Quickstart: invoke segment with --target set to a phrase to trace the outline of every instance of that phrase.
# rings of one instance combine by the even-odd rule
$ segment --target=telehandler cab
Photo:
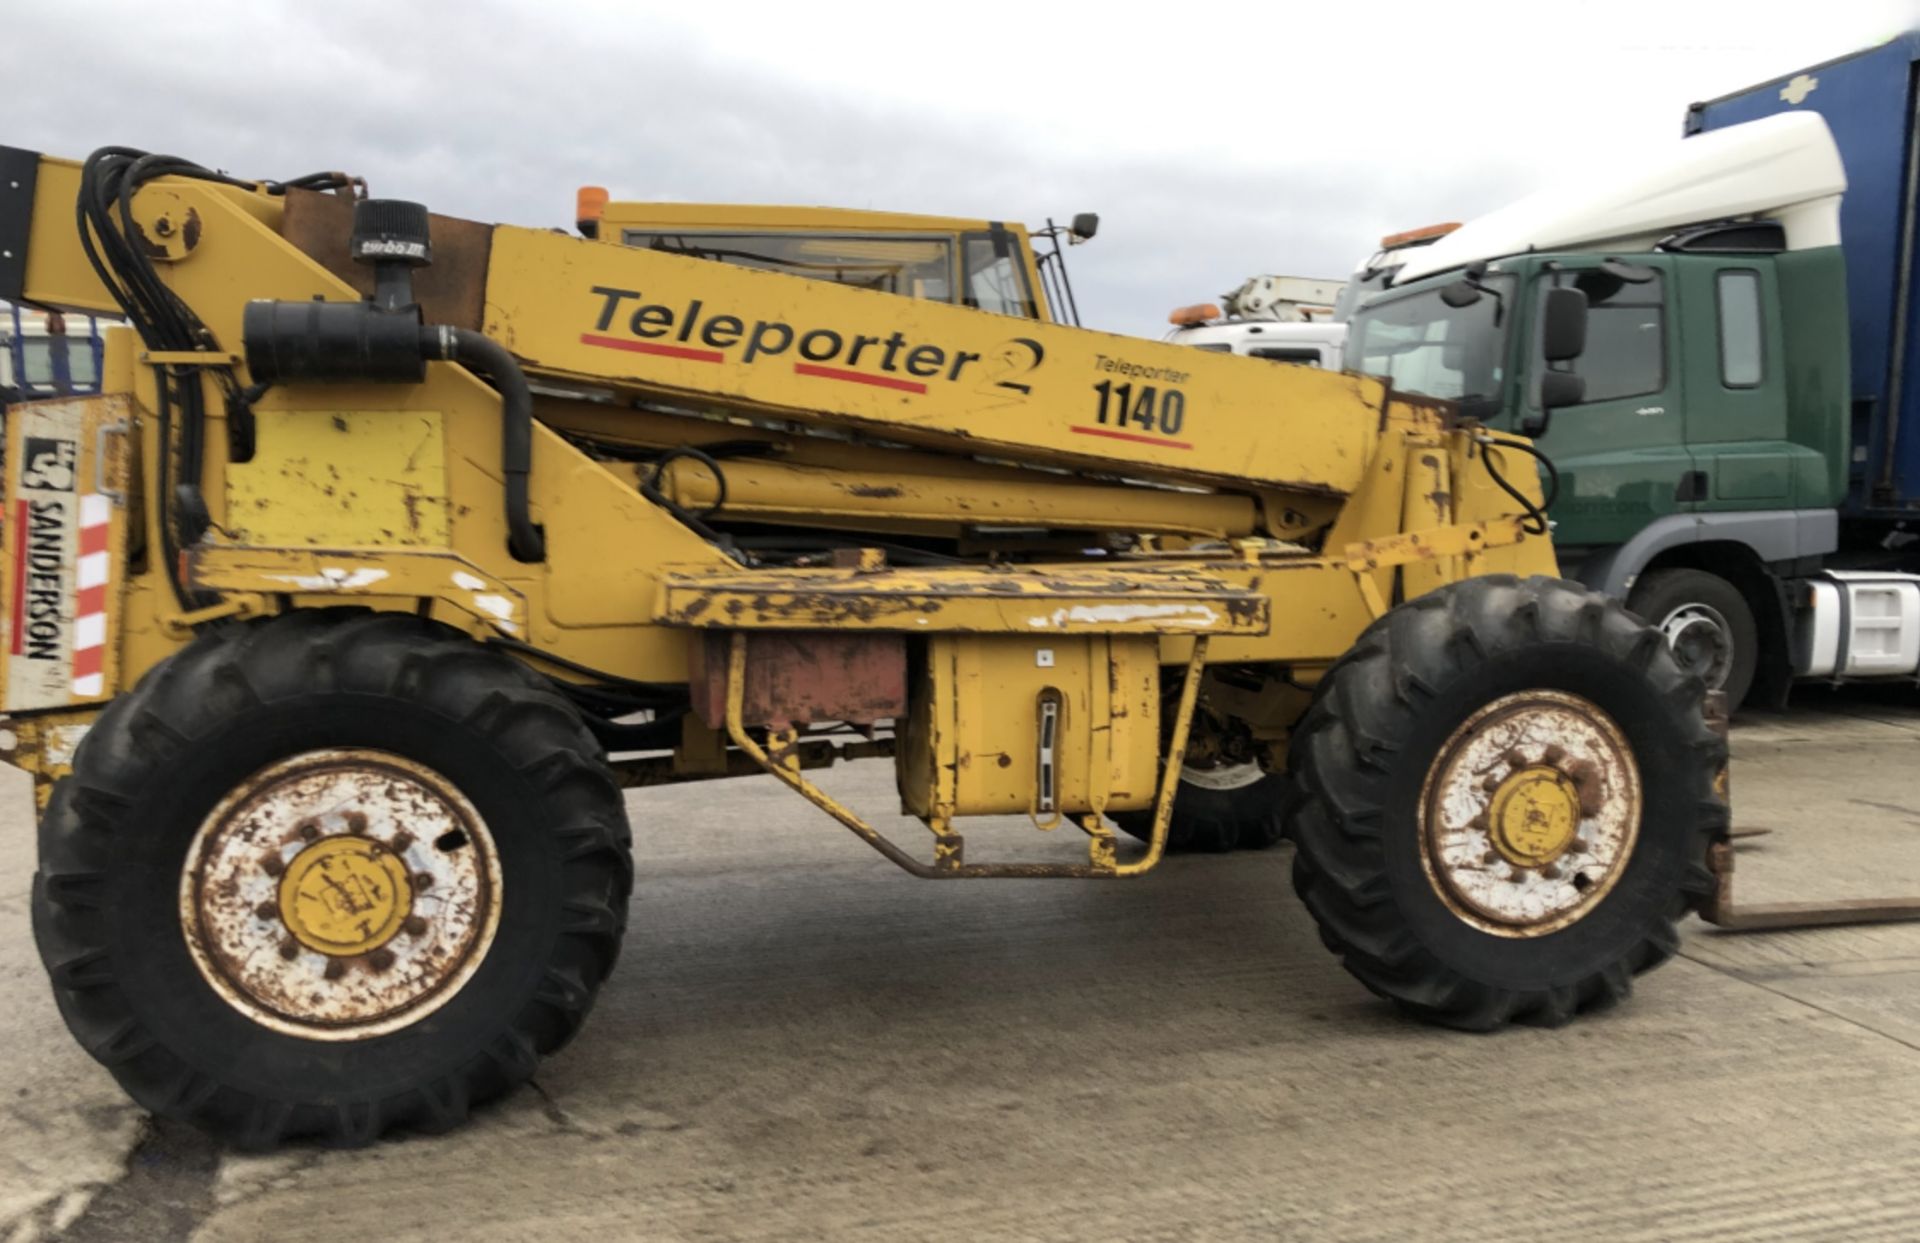
[[[33,927],[68,1026],[143,1106],[255,1148],[299,1135],[362,1143],[392,1128],[443,1129],[526,1077],[578,1029],[620,949],[632,876],[623,786],[768,772],[918,877],[1137,877],[1161,860],[1176,780],[1199,714],[1290,776],[1295,885],[1330,946],[1364,985],[1419,1017],[1467,1029],[1563,1020],[1615,1001],[1676,948],[1675,922],[1714,890],[1708,850],[1725,839],[1724,746],[1661,638],[1615,604],[1557,578],[1532,447],[1379,383],[524,228],[435,217],[406,201],[356,199],[342,174],[258,183],[121,147],[75,162],[0,147],[0,299],[115,315],[98,396],[19,403],[6,412],[4,757],[34,774],[41,811]],[[812,768],[891,755],[904,808],[930,830],[926,847],[898,842],[810,781]],[[1073,827],[1085,853],[1042,864],[977,858],[958,826],[982,815]],[[1580,351],[1583,306],[1567,298],[1547,337],[1564,356]],[[1122,846],[1109,824],[1119,814],[1149,815],[1144,847]]]

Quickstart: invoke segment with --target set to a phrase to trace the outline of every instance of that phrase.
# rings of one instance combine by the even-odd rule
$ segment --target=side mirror
[[[1642,265],[1629,263],[1615,258],[1606,258],[1600,265],[1600,270],[1610,276],[1626,284],[1645,284],[1655,279],[1659,275],[1655,269]]]
[[[1483,295],[1478,287],[1463,279],[1449,284],[1441,288],[1440,297],[1445,306],[1455,309],[1461,309],[1472,306],[1480,300]]]
[[[1586,344],[1588,321],[1588,300],[1585,294],[1576,289],[1556,287],[1544,290],[1542,308],[1542,347],[1544,360],[1549,363],[1571,362],[1582,354]]]
[[[1097,213],[1086,212],[1076,214],[1072,220],[1070,228],[1074,240],[1083,242],[1090,240],[1096,236],[1099,225],[1099,217]]]
[[[1584,399],[1584,378],[1568,372],[1548,371],[1541,374],[1540,406],[1543,412],[1578,404]]]

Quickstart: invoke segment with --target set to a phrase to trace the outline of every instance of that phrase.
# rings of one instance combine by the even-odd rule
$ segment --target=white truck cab
[[[1382,237],[1379,250],[1367,257],[1347,280],[1265,275],[1252,277],[1216,304],[1208,303],[1178,308],[1168,316],[1174,327],[1165,339],[1198,348],[1332,370],[1344,370],[1347,320],[1353,309],[1373,293],[1386,287],[1406,259],[1408,250],[1427,245],[1460,227],[1457,223],[1446,223]]]
[[[1206,350],[1235,353],[1247,356],[1332,370],[1342,370],[1346,325],[1339,323],[1319,322],[1272,323],[1229,321],[1180,327],[1168,335],[1169,340]]]

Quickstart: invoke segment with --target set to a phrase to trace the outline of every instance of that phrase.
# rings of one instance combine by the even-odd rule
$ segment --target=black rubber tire
[[[1727,622],[1733,654],[1723,686],[1729,712],[1741,707],[1753,683],[1758,666],[1759,646],[1758,626],[1746,597],[1730,582],[1710,572],[1685,567],[1656,570],[1641,577],[1630,594],[1628,608],[1656,627],[1676,609],[1695,602],[1711,607]]]
[[[1727,830],[1727,808],[1714,789],[1726,747],[1702,718],[1703,685],[1677,667],[1660,635],[1599,594],[1556,579],[1491,576],[1454,583],[1395,608],[1371,625],[1335,665],[1295,739],[1289,767],[1301,790],[1289,831],[1296,844],[1294,883],[1328,946],[1365,986],[1422,1019],[1481,1032],[1518,1020],[1554,1025],[1626,997],[1634,975],[1666,961],[1678,946],[1677,922],[1712,890],[1705,859],[1710,842]],[[1428,769],[1457,726],[1480,707],[1516,690],[1553,689],[1582,696],[1609,714],[1634,753],[1642,780],[1643,814],[1637,842],[1614,888],[1578,921],[1554,933],[1528,938],[1493,935],[1454,915],[1423,872],[1417,813]]]
[[[620,793],[575,709],[538,675],[450,629],[409,615],[321,609],[220,629],[162,663],[107,709],[85,738],[42,819],[32,902],[35,936],[62,1014],[77,1039],[143,1107],[250,1150],[309,1135],[340,1146],[366,1143],[394,1128],[442,1131],[463,1122],[471,1106],[518,1085],[577,1031],[618,954],[632,881],[629,834]],[[460,788],[486,822],[500,857],[502,906],[498,931],[475,973],[451,999],[412,1026],[356,1042],[315,1042],[267,1028],[219,998],[190,957],[177,911],[179,879],[192,836],[215,802],[247,775],[289,755],[334,745],[380,748],[429,766]]]
[[[1177,789],[1168,828],[1167,850],[1171,853],[1222,853],[1238,849],[1267,849],[1282,839],[1291,799],[1292,784],[1285,774],[1267,772],[1251,784],[1231,789],[1216,789],[1182,781]],[[1150,841],[1153,819],[1152,809],[1116,813],[1111,819],[1124,831],[1142,841]]]

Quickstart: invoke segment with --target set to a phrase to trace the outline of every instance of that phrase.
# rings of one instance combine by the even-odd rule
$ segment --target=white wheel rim
[[[1182,783],[1205,789],[1223,791],[1240,789],[1253,785],[1265,775],[1265,770],[1256,762],[1247,762],[1223,764],[1205,768],[1197,767],[1191,764],[1183,765],[1180,777]]]
[[[1689,672],[1697,673],[1711,690],[1724,688],[1734,662],[1733,642],[1731,627],[1723,615],[1708,605],[1694,602],[1675,608],[1661,622],[1659,628],[1679,664]]]
[[[1641,783],[1637,763],[1619,728],[1601,708],[1580,696],[1534,689],[1500,698],[1471,715],[1440,749],[1427,775],[1420,808],[1421,859],[1430,884],[1455,914],[1480,930],[1505,937],[1532,937],[1564,929],[1595,909],[1619,879],[1633,854],[1641,819]]]
[[[443,775],[396,755],[367,748],[310,751],[270,765],[241,782],[205,817],[188,851],[180,882],[180,914],[188,946],[204,979],[225,1002],[265,1027],[310,1039],[344,1041],[370,1038],[414,1023],[455,997],[484,959],[496,932],[501,908],[500,866],[492,835],[472,804]]]

